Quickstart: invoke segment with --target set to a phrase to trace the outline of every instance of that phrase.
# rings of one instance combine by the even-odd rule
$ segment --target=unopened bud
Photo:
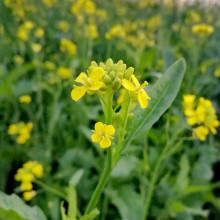
[[[112,81],[112,80],[109,75],[105,75],[103,78],[103,82],[106,84],[110,84]]]
[[[109,58],[106,63],[106,67],[112,67],[113,63],[113,60],[110,58]]]
[[[110,80],[114,80],[115,76],[115,71],[111,71],[109,74],[109,77],[112,79]]]
[[[113,82],[112,87],[113,90],[118,90],[121,86],[121,79],[120,78],[116,78]]]

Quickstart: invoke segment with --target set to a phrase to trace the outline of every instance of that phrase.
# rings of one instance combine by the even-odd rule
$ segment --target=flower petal
[[[75,82],[81,83],[86,79],[88,78],[87,74],[83,72],[81,73],[80,74],[75,80]]]
[[[113,125],[108,125],[105,127],[105,131],[106,135],[114,135],[115,131],[115,129]]]
[[[129,81],[127,79],[123,79],[122,82],[122,86],[126,89],[130,91],[134,91],[135,90],[135,86]]]
[[[75,101],[77,101],[84,96],[87,90],[87,87],[83,86],[79,87],[75,86],[76,87],[72,90],[71,95],[72,99]]]
[[[143,109],[147,108],[148,104],[149,97],[145,91],[144,90],[138,93],[138,100],[142,109]]]
[[[100,81],[96,82],[93,82],[89,88],[91,90],[98,90],[102,87],[103,83]]]
[[[102,148],[107,148],[111,146],[111,142],[110,138],[106,137],[105,137],[101,139],[100,143],[99,143]]]
[[[139,86],[140,84],[136,77],[134,76],[136,75],[132,75],[131,77],[133,82],[135,86]]]
[[[100,132],[102,132],[104,130],[105,126],[102,122],[97,122],[95,125],[95,131]]]
[[[98,133],[94,133],[91,137],[92,141],[95,142],[100,142],[101,138],[101,135]]]
[[[91,81],[91,82],[95,82],[99,81],[104,74],[104,72],[103,68],[99,67],[97,67],[93,70],[92,71],[89,77],[90,77]]]

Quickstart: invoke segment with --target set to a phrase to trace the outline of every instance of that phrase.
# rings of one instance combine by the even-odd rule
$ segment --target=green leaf
[[[46,220],[46,218],[45,216],[39,207],[35,206],[36,207],[31,207],[25,204],[25,202],[18,197],[18,196],[14,194],[10,195],[10,196],[2,192],[0,192],[0,219],[15,220]]]
[[[80,169],[76,171],[72,176],[69,181],[69,185],[70,184],[74,186],[78,186],[77,185],[80,181],[84,173],[84,169]]]
[[[148,92],[151,98],[148,108],[145,110],[138,108],[135,109],[134,115],[135,115],[131,122],[129,127],[128,134],[124,142],[123,147],[129,144],[130,142],[137,133],[141,131],[144,132],[148,131],[152,126],[170,106],[174,100],[178,92],[180,85],[181,84],[186,67],[184,58],[176,61],[173,65],[169,67],[160,79],[152,86]]]
[[[3,95],[7,97],[9,96],[13,96],[13,86],[15,81],[20,77],[25,74],[29,71],[34,69],[35,67],[36,66],[32,63],[28,63],[18,67],[12,71],[11,70],[10,74],[3,79],[1,84],[0,85],[0,95]]]
[[[156,55],[156,48],[153,48],[148,51],[144,53],[140,56],[139,64],[139,68],[142,72],[145,68],[151,69],[153,66],[155,61]]]
[[[93,220],[94,219],[99,215],[100,211],[96,208],[93,210],[88,214],[81,217],[80,220]]]
[[[117,208],[121,216],[121,219],[124,220],[128,220],[141,219],[142,211],[142,202],[141,197],[134,189],[132,185],[122,185],[115,189],[107,189],[105,192],[109,197],[111,201]]]
[[[175,186],[178,192],[182,192],[182,190],[188,186],[189,180],[188,176],[190,169],[190,167],[188,159],[185,155],[181,155],[183,156],[181,157],[179,167],[180,165],[180,170],[177,177],[176,184]]]

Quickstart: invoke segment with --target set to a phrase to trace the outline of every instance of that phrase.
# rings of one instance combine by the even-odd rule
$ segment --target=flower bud
[[[123,77],[123,73],[122,72],[118,72],[117,75],[118,78],[122,79]]]
[[[96,67],[98,67],[98,64],[94,61],[92,61],[91,64],[91,66]]]
[[[130,67],[125,71],[124,78],[129,80],[132,75],[134,72],[134,68],[132,67]]]
[[[118,90],[121,86],[121,79],[117,77],[113,82],[112,87],[113,90]]]
[[[106,63],[106,67],[112,67],[113,63],[113,60],[110,58],[109,58]]]
[[[105,64],[102,62],[100,62],[99,66],[103,68],[105,71],[106,67]]]
[[[106,84],[111,84],[112,80],[109,75],[105,75],[103,78],[103,82]]]
[[[109,77],[112,79],[110,80],[114,80],[115,76],[115,71],[111,71],[109,74]]]

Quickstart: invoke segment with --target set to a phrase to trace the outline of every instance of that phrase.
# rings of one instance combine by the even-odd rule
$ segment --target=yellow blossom
[[[95,130],[92,130],[93,134],[94,133],[91,137],[92,141],[95,142],[99,143],[100,147],[105,148],[107,148],[111,146],[111,139],[113,139],[113,135],[115,134],[115,129],[113,125],[108,125],[104,124],[101,122],[97,122],[95,125]]]
[[[27,191],[23,193],[23,197],[25,201],[29,201],[35,197],[37,193],[35,192],[37,191],[32,190],[31,191]]]
[[[97,38],[99,34],[98,33],[97,26],[93,24],[88,24],[90,25],[85,26],[86,35],[91,39],[96,39]]]
[[[74,43],[67,39],[61,39],[60,50],[63,52],[67,51],[70,55],[75,55],[76,53],[76,45]]]
[[[27,21],[24,23],[24,27],[28,30],[29,30],[33,29],[34,25],[35,24],[31,21]]]
[[[17,143],[19,144],[23,144],[30,138],[30,134],[33,127],[33,123],[31,122],[30,122],[26,124],[24,122],[20,122],[16,124],[12,124],[9,126],[8,133],[11,135],[16,135],[16,134],[18,135],[16,139]]]
[[[71,77],[72,77],[72,69],[63,67],[59,67],[58,70],[58,74],[61,79],[67,79]]]
[[[211,35],[214,31],[214,27],[210,25],[204,24],[197,24],[196,26],[195,24],[192,28],[192,32],[196,35],[201,36],[206,36]]]
[[[27,191],[33,189],[33,183],[32,185],[31,181],[22,181],[21,186],[20,187],[22,191]]]
[[[60,21],[57,26],[58,29],[66,33],[68,32],[70,28],[69,24],[65,21],[63,20],[64,21]]]
[[[33,43],[31,46],[33,51],[36,53],[39,53],[40,52],[42,48],[41,44],[37,43]]]
[[[220,68],[217,68],[214,73],[214,74],[216,77],[220,77]]]
[[[31,102],[31,96],[27,95],[23,95],[19,97],[19,102],[22,103],[27,103],[27,104]]]
[[[17,134],[18,132],[18,128],[17,124],[12,124],[9,126],[8,133],[8,134],[13,135]]]
[[[204,126],[198,126],[198,127],[193,129],[193,135],[198,138],[202,141],[205,141],[206,137],[207,136],[209,132],[208,128],[207,128]]]
[[[55,64],[53,62],[49,61],[45,61],[44,65],[47,70],[54,70],[55,68]]]
[[[132,98],[138,100],[142,109],[147,108],[148,104],[148,100],[150,100],[150,97],[149,97],[144,89],[144,88],[148,83],[145,81],[141,86],[140,84],[136,77],[133,75],[131,76],[132,82],[126,79],[123,79],[122,82],[122,86],[129,91]]]
[[[20,64],[24,63],[24,58],[22,56],[16,55],[15,54],[14,59],[15,63]]]
[[[27,41],[28,39],[28,30],[23,26],[22,26],[18,28],[18,30],[17,34],[18,38],[22,39],[23,41]]]
[[[40,38],[44,36],[44,30],[41,28],[37,28],[35,32],[35,36],[38,38]]]
[[[41,164],[36,164],[32,169],[32,173],[35,175],[37,175],[35,176],[39,178],[43,176],[43,166]]]
[[[89,75],[83,72],[75,79],[75,82],[80,83],[84,86],[78,87],[80,86],[74,86],[74,88],[71,93],[71,96],[74,101],[77,101],[84,96],[87,91],[88,94],[92,94],[98,90],[102,87],[103,83],[101,79],[103,77],[104,73],[104,72],[103,68],[99,67],[97,67],[93,69]]]

